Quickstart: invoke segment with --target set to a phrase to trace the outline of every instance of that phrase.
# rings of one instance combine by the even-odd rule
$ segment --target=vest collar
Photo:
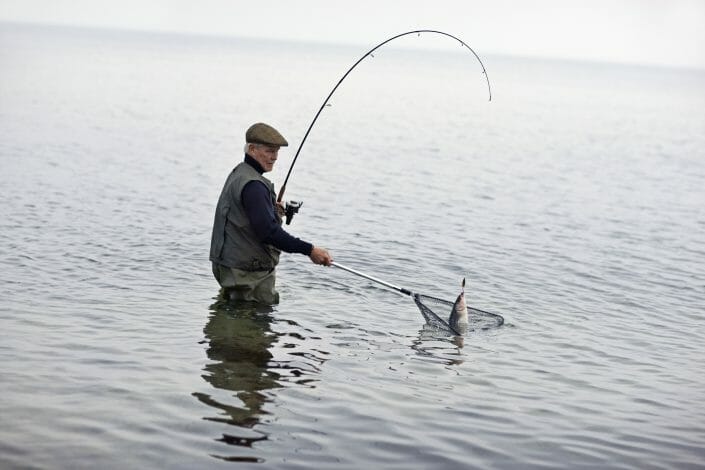
[[[264,169],[262,167],[253,157],[246,153],[244,161],[251,166],[261,175],[264,173]]]

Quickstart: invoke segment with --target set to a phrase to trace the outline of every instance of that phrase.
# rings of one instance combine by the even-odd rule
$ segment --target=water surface
[[[214,206],[226,174],[241,158],[243,130],[260,119],[278,126],[291,142],[270,177],[279,186],[308,124],[337,78],[365,51],[350,47],[4,25],[0,26],[0,300],[0,414],[0,463],[7,468],[219,468],[231,465],[282,468],[702,468],[705,457],[704,295],[705,291],[705,75],[702,71],[484,57],[495,95],[489,103],[479,66],[463,52],[384,49],[362,64],[341,87],[307,141],[286,194],[306,203],[290,228],[298,236],[329,248],[340,262],[411,290],[453,300],[465,275],[470,305],[505,315],[504,327],[470,333],[462,341],[426,329],[411,299],[336,269],[314,266],[302,255],[284,256],[277,276],[282,302],[274,307],[234,306],[220,299],[207,257]]]

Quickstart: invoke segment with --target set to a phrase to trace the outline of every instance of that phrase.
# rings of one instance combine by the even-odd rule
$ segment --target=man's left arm
[[[242,199],[245,210],[256,235],[261,242],[271,245],[283,251],[291,253],[300,253],[310,257],[313,245],[287,233],[278,222],[276,217],[268,188],[262,183],[258,181],[250,181],[242,191]]]

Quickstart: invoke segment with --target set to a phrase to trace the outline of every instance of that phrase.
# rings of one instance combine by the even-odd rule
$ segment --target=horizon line
[[[349,48],[360,46],[369,47],[373,43],[362,41],[319,40],[313,39],[283,38],[260,36],[251,36],[222,32],[189,31],[169,29],[148,29],[125,26],[105,25],[92,25],[57,22],[23,21],[0,19],[0,25],[8,25],[23,28],[48,28],[70,30],[79,30],[99,32],[128,33],[161,36],[174,36],[196,38],[208,40],[234,40],[255,41],[279,44],[334,46]],[[689,65],[677,64],[649,63],[634,61],[626,61],[577,57],[554,56],[550,55],[514,53],[496,50],[488,52],[483,52],[482,55],[503,59],[556,62],[569,62],[583,64],[606,65],[645,68],[670,69],[700,72],[705,72],[705,65],[687,64]],[[399,50],[410,50],[451,52],[438,47],[424,46],[405,46],[396,44],[388,47]]]

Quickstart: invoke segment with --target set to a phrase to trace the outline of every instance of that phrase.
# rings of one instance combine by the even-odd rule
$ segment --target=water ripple
[[[266,115],[295,139],[302,115],[313,114],[320,93],[359,50],[247,41],[0,25],[3,86],[0,90],[0,326],[1,413],[0,466],[11,468],[213,468],[229,464],[283,468],[702,468],[705,452],[702,304],[705,300],[703,77],[701,72],[495,59],[494,72],[507,99],[459,110],[458,103],[478,103],[453,55],[393,51],[348,82],[319,124],[288,191],[307,204],[289,229],[299,237],[330,248],[338,261],[416,292],[453,300],[461,277],[468,278],[467,299],[471,307],[503,314],[506,324],[456,337],[426,326],[412,299],[338,270],[320,268],[301,256],[285,255],[277,272],[282,304],[272,307],[234,305],[219,297],[207,257],[214,200],[240,149],[232,131],[249,125],[247,116]],[[279,185],[292,155],[284,150],[272,178]],[[288,74],[270,74],[273,61]],[[448,86],[428,92],[441,77]]]

